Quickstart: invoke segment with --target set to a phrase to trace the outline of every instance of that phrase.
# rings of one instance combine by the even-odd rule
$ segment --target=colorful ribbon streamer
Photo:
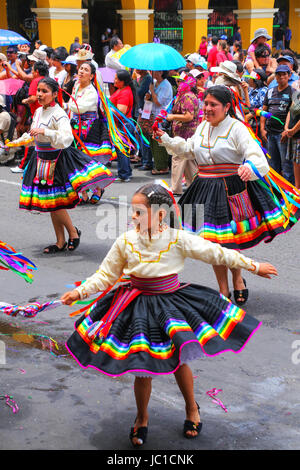
[[[5,400],[6,405],[10,407],[15,415],[19,410],[19,408],[17,404],[11,395],[7,395],[8,394],[4,395],[0,395],[0,400]]]
[[[214,388],[210,390],[205,393],[212,399],[214,403],[220,406],[226,412],[228,412],[227,408],[225,406],[221,400],[217,398],[216,397],[216,396],[218,393],[224,391],[221,389]]]
[[[43,304],[36,302],[23,306],[14,305],[2,302],[0,302],[0,312],[10,316],[15,317],[18,315],[25,317],[33,318],[39,313],[45,310],[56,308],[62,305],[62,303],[59,299],[54,301],[50,301]]]
[[[0,269],[5,270],[10,270],[14,272],[18,275],[24,278],[25,282],[32,283],[33,281],[33,276],[32,271],[37,269],[34,263],[20,253],[17,253],[11,246],[4,242],[0,241],[0,264],[4,265],[0,267]]]

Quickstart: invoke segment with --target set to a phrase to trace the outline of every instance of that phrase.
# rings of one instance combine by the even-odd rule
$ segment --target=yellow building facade
[[[37,16],[39,36],[43,43],[53,47],[64,45],[68,48],[73,41],[75,36],[82,38],[83,19],[88,15],[88,9],[83,7],[89,3],[78,0],[36,0],[35,7],[31,9]],[[121,16],[122,24],[122,37],[125,44],[133,45],[152,41],[154,22],[154,10],[149,8],[150,0],[120,0],[121,8],[116,11]],[[233,11],[237,16],[238,24],[241,28],[244,47],[248,45],[256,29],[264,26],[272,36],[273,26],[273,17],[276,10],[274,0],[238,0],[238,9]],[[210,0],[182,0],[182,10],[178,11],[182,15],[183,25],[183,54],[197,50],[202,36],[207,34],[208,15],[213,11],[209,6]],[[291,49],[300,52],[300,0],[286,0],[289,4],[289,25],[292,31]],[[0,28],[7,28],[7,1],[0,0]]]

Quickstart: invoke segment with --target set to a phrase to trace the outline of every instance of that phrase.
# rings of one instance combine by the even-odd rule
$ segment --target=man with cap
[[[300,78],[299,77],[293,70],[294,64],[294,58],[290,55],[283,55],[279,57],[278,56],[277,63],[279,65],[285,65],[289,67],[291,73],[289,79],[289,85],[291,85]],[[274,73],[273,78],[273,80],[269,83],[268,87],[271,88],[277,86],[277,82]]]
[[[201,57],[200,54],[196,53],[192,53],[191,55],[190,53],[186,59],[186,68],[188,68],[190,70],[194,69],[196,64],[200,61],[201,61]]]
[[[284,131],[284,127],[287,115],[292,102],[292,97],[293,89],[288,83],[291,71],[289,66],[279,64],[275,72],[277,86],[269,89],[264,99],[263,110],[268,112],[277,119],[261,117],[260,120],[262,139],[267,142],[267,147],[271,158],[270,165],[277,173],[282,174],[285,179],[294,184],[294,179],[293,166],[292,162],[286,160],[287,146],[287,139],[281,136]]]

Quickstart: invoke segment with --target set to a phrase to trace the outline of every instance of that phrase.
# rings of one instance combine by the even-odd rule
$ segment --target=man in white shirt
[[[106,67],[111,68],[116,70],[125,69],[125,68],[114,55],[116,53],[124,47],[123,43],[122,42],[118,37],[113,37],[110,43],[111,50],[108,53],[105,58],[105,63]]]

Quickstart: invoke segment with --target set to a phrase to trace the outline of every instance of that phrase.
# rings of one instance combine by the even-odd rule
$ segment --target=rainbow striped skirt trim
[[[54,174],[53,185],[34,183],[37,169],[37,162],[36,153],[34,152],[24,172],[19,204],[19,208],[27,210],[36,210],[42,212],[49,212],[61,209],[70,209],[75,207],[79,202],[79,193],[87,189],[104,188],[113,182],[114,178],[111,172],[103,165],[92,159],[82,152],[72,147],[62,150],[57,161]],[[46,159],[54,159],[60,151],[53,152],[39,152],[39,157]]]
[[[228,195],[240,193],[245,190],[245,185],[237,174],[233,174],[220,176],[216,173],[211,175],[203,170],[194,178],[193,182],[178,202],[181,211],[183,228],[214,242],[219,243],[228,248],[241,250],[250,248],[263,241],[270,242],[278,235],[291,229],[300,217],[300,207],[292,206],[291,215],[288,225],[284,226],[286,220],[281,208],[284,202],[280,193],[276,194],[280,205],[275,202],[260,180],[247,182],[247,190],[255,216],[248,220],[237,222],[233,221],[233,217],[228,200]]]
[[[118,376],[129,372],[138,375],[149,376],[174,373],[182,363],[204,356],[213,356],[229,351],[236,353],[240,352],[254,333],[260,326],[260,322],[232,303],[213,289],[194,284],[184,285],[175,283],[169,293],[157,290],[151,294],[146,290],[133,297],[111,323],[109,330],[104,336],[98,335],[91,337],[89,333],[97,322],[103,321],[118,301],[120,292],[128,289],[127,297],[136,289],[133,285],[119,287],[102,298],[75,323],[75,331],[67,341],[66,347],[82,368],[92,367],[109,376]]]
[[[82,151],[86,153],[92,158],[96,160],[96,161],[105,165],[108,161],[117,159],[116,150],[110,139],[108,126],[105,120],[97,118],[95,113],[90,113],[86,112],[79,117],[79,115],[74,113],[72,121],[74,130],[78,132],[81,125],[81,133],[80,137],[85,147],[81,148]],[[78,145],[77,141],[75,145]]]

